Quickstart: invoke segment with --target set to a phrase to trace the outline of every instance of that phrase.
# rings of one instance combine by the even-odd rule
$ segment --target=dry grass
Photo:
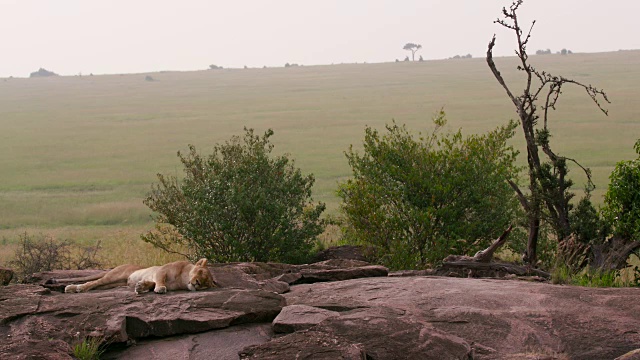
[[[152,254],[144,244],[138,244],[139,234],[152,227],[149,210],[141,203],[157,173],[180,174],[181,168],[175,152],[192,144],[207,153],[215,144],[242,133],[242,127],[252,127],[259,133],[271,127],[275,132],[273,139],[276,153],[289,153],[303,172],[315,174],[314,199],[328,203],[328,213],[335,213],[338,207],[337,182],[351,175],[344,153],[351,144],[360,149],[365,124],[380,129],[393,119],[417,131],[429,131],[431,114],[445,106],[452,129],[462,128],[465,134],[484,132],[504,123],[516,115],[504,92],[492,77],[483,58],[402,63],[368,64],[237,70],[153,73],[154,82],[144,81],[144,74],[0,80],[0,239],[8,237],[6,244],[0,243],[0,264],[11,254],[12,239],[18,232],[43,233],[88,244],[103,238],[105,248],[124,241],[135,248],[134,260],[144,261],[137,253]],[[583,92],[566,88],[551,121],[552,143],[559,153],[580,160],[592,169],[597,189],[593,198],[600,203],[608,181],[608,176],[617,161],[634,158],[633,144],[640,133],[639,115],[640,50],[610,53],[530,57],[533,66],[604,88],[612,100],[609,118],[602,115]],[[508,82],[518,78],[513,58],[496,58],[496,62]],[[585,182],[579,170],[573,169],[570,175],[576,180],[576,190],[580,190]],[[523,149],[518,133],[513,143]]]

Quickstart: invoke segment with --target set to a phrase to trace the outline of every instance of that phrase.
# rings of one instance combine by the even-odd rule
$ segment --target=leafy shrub
[[[449,254],[472,254],[485,247],[512,223],[518,206],[513,191],[505,180],[514,178],[517,169],[513,164],[518,153],[505,143],[513,134],[515,122],[484,135],[464,138],[460,132],[438,135],[446,121],[443,111],[434,120],[435,126],[432,134],[416,139],[406,128],[395,123],[386,126],[387,133],[383,136],[370,127],[365,128],[364,154],[360,155],[351,148],[346,155],[353,172],[353,178],[340,185],[338,193],[343,201],[342,208],[346,220],[345,237],[356,243],[372,245],[378,261],[392,268],[420,268],[439,261]]]
[[[194,146],[189,146],[188,154],[177,153],[184,167],[185,177],[181,182],[174,176],[158,175],[159,184],[153,186],[152,191],[144,201],[156,214],[156,230],[142,235],[143,240],[167,250],[176,252],[176,246],[187,246],[191,251],[188,257],[205,257],[216,262],[243,261],[274,261],[295,263],[305,261],[316,237],[323,232],[323,224],[319,218],[325,207],[324,203],[312,204],[311,189],[315,180],[313,175],[303,176],[286,155],[276,157],[270,156],[274,146],[268,141],[274,132],[268,129],[262,137],[255,135],[253,129],[245,129],[244,137],[235,136],[223,144],[215,145],[212,155],[204,156],[197,153]]]
[[[101,248],[100,241],[94,246],[82,246],[75,244],[68,240],[58,240],[50,235],[41,235],[37,237],[32,236],[26,233],[19,235],[19,246],[16,250],[14,258],[10,263],[16,272],[19,278],[23,280],[32,274],[38,272],[55,270],[84,269],[101,267],[98,258],[98,253]]]
[[[610,183],[604,200],[605,204],[602,210],[603,217],[613,226],[613,230],[615,234],[627,239],[640,238],[640,139],[637,140],[634,147],[638,155],[638,159],[627,161],[621,161],[617,163],[615,168],[610,175]]]

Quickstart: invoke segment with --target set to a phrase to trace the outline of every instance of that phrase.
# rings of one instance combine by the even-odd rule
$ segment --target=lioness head
[[[207,288],[214,287],[215,283],[211,274],[208,268],[206,267],[207,259],[204,258],[199,260],[189,274],[190,278],[189,283],[187,286],[190,291],[202,290]]]

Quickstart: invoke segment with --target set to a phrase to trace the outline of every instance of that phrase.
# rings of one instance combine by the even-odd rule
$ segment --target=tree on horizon
[[[419,44],[412,43],[408,43],[404,45],[403,49],[406,50],[411,51],[412,53],[412,61],[415,61],[415,53],[423,47]]]

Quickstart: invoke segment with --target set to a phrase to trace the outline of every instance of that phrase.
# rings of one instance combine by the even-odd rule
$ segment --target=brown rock
[[[313,330],[330,334],[347,339],[355,344],[360,344],[368,357],[374,359],[419,359],[423,360],[458,359],[472,359],[471,355],[472,351],[470,345],[457,336],[437,330],[427,323],[417,321],[408,317],[403,317],[405,311],[384,307],[376,307],[364,309],[357,309],[342,314],[338,317],[331,317],[317,325]]]
[[[259,280],[248,274],[244,271],[248,268],[244,264],[239,266],[233,266],[211,267],[210,270],[218,286],[222,288],[256,289],[260,289],[277,293],[283,293],[289,291],[289,284],[285,282],[269,278],[263,280]],[[259,278],[263,278],[263,276],[258,276]]]
[[[303,276],[295,282],[295,284],[308,283],[323,282],[342,281],[352,279],[370,277],[386,277],[388,274],[388,270],[386,267],[375,265],[369,265],[367,266],[363,266],[346,268],[324,269],[304,269],[299,272]]]
[[[273,336],[270,324],[246,324],[213,331],[161,339],[140,340],[134,345],[124,349],[112,350],[104,354],[100,359],[107,360],[125,359],[130,360],[208,360],[212,359],[219,360],[237,360],[239,352],[250,345],[258,345],[270,340]]]
[[[57,351],[44,346],[40,355],[35,355],[32,344],[58,341],[73,343],[90,335],[114,344],[123,343],[140,338],[179,335],[223,328],[236,324],[272,321],[284,306],[284,299],[279,295],[260,290],[222,289],[193,292],[178,291],[160,295],[153,293],[137,296],[128,288],[124,288],[75,294],[62,294],[34,285],[13,285],[0,288],[0,335],[1,339],[12,338],[11,342],[0,342],[0,359],[22,356],[46,358]]]
[[[429,329],[461,339],[472,347],[475,359],[503,359],[526,358],[526,353],[543,354],[548,358],[595,359],[613,359],[637,348],[640,343],[640,288],[587,288],[503,280],[426,277],[388,277],[358,279],[336,282],[308,284],[295,286],[285,296],[289,305],[301,304],[330,309],[353,309],[380,306],[405,312],[397,318],[405,322],[427,324],[420,334],[432,334]],[[342,321],[343,316],[326,320],[313,330],[333,321]],[[421,342],[406,342],[406,348],[418,348]],[[381,328],[377,336],[384,339],[388,336]],[[371,344],[363,349],[369,354]]]
[[[640,360],[640,348],[637,349],[632,351],[631,351],[615,359],[616,360]]]
[[[272,322],[273,331],[277,333],[289,333],[310,328],[331,317],[335,317],[340,314],[337,312],[310,306],[302,305],[291,305],[289,306],[285,306],[277,317]]]
[[[4,286],[8,285],[11,281],[14,275],[14,273],[11,269],[3,267],[0,266],[0,286]]]
[[[366,354],[359,344],[355,344],[350,340],[341,338],[332,334],[310,330],[305,330],[281,337],[262,345],[250,346],[239,353],[240,360],[246,360],[250,359],[259,360],[305,359],[322,360],[334,360],[338,359],[349,360],[363,360],[367,359]]]
[[[241,359],[270,359],[269,354],[277,354],[280,359],[296,358],[329,359],[419,359],[423,360],[458,359],[471,359],[472,348],[464,340],[434,329],[428,324],[402,320],[403,312],[395,309],[377,307],[368,309],[359,309],[329,317],[307,331],[300,331],[245,350],[241,354]]]

